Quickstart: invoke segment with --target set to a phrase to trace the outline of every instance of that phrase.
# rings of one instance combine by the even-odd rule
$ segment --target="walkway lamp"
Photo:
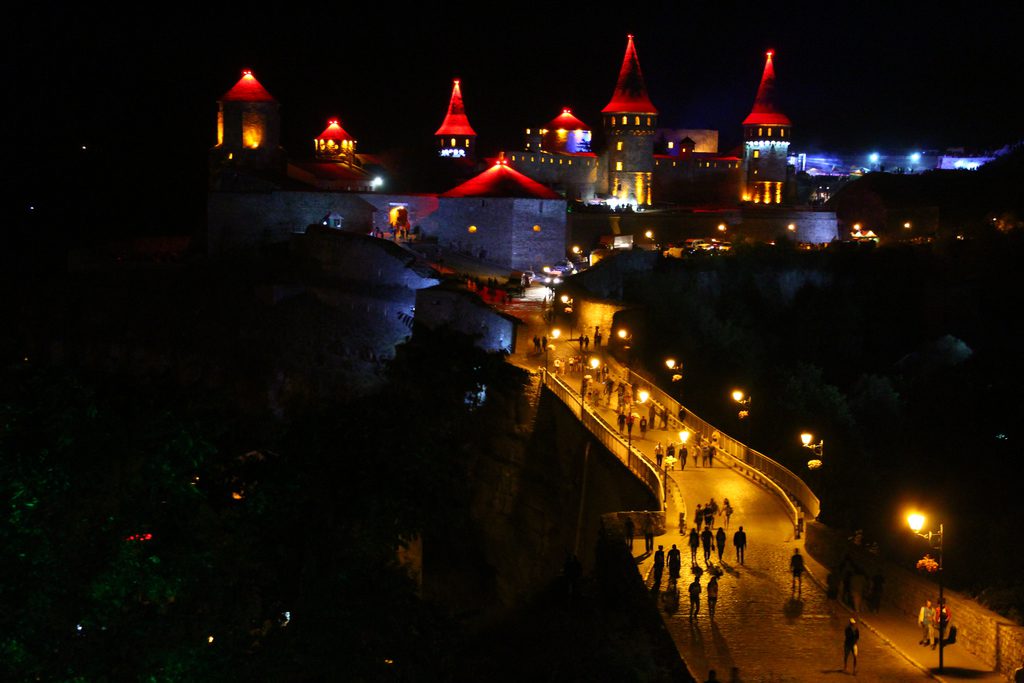
[[[750,406],[753,398],[749,395],[745,395],[743,391],[736,389],[731,394],[732,399],[741,406],[744,406],[738,412],[738,418],[742,420],[750,416]]]
[[[939,662],[938,671],[942,674],[944,663],[944,645],[946,636],[947,618],[948,611],[945,609],[943,575],[944,528],[941,522],[937,532],[930,531],[923,532],[926,520],[925,515],[918,513],[910,513],[907,518],[908,524],[913,532],[917,535],[928,540],[930,547],[937,550],[938,554],[937,562],[927,555],[917,563],[917,568],[936,574],[939,588],[938,603],[937,607],[939,615]]]
[[[650,395],[648,391],[644,390],[639,390],[638,395],[639,403],[643,404],[649,399]]]
[[[601,363],[600,359],[596,357],[592,357],[589,362],[590,367],[594,370],[596,370],[600,367]]]
[[[817,443],[813,443],[813,434],[805,432],[800,435],[801,445],[809,449],[816,457],[809,460],[807,464],[808,468],[812,470],[818,469],[822,466],[823,450],[823,439]]]
[[[665,360],[665,364],[668,369],[671,370],[675,369],[677,365],[677,361],[673,358],[669,358]]]

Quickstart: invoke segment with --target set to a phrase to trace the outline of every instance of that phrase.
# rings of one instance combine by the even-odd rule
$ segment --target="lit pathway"
[[[851,616],[847,608],[827,598],[821,585],[806,573],[799,595],[792,593],[788,561],[798,546],[815,578],[822,582],[827,571],[804,552],[802,541],[793,539],[793,526],[785,507],[775,495],[719,463],[713,469],[694,467],[692,457],[685,470],[669,473],[685,500],[687,524],[692,524],[695,506],[714,497],[719,504],[728,497],[734,509],[723,559],[717,615],[712,622],[707,613],[706,592],[709,574],[702,575],[701,614],[691,623],[687,588],[692,579],[687,538],[680,533],[674,509],[668,519],[668,532],[655,540],[667,550],[675,543],[683,554],[683,572],[674,592],[667,583],[667,567],[659,590],[652,586],[653,557],[643,553],[642,537],[634,543],[634,557],[681,656],[698,681],[705,681],[711,668],[716,670],[719,680],[769,683],[855,680],[887,682],[931,679],[926,669],[935,665],[934,653],[915,645],[919,634],[913,619],[884,606],[880,614],[864,614],[865,623],[860,623],[859,663],[857,675],[843,672],[843,631]],[[532,337],[544,330],[536,302],[520,302],[520,310],[509,311],[528,321],[520,331],[518,351],[510,361],[533,370],[544,365],[544,356],[532,353]],[[956,645],[946,650],[947,672],[939,680],[1005,681]],[[633,444],[654,461],[654,444],[675,439],[675,433],[651,429],[643,440],[635,427]],[[744,566],[737,565],[731,535],[741,524],[747,533],[748,543]],[[561,342],[548,359],[553,368],[553,359],[579,352],[577,344]],[[601,405],[598,413],[614,426],[616,412]],[[580,373],[562,375],[572,387],[579,389]],[[724,516],[718,517],[714,526],[724,525]],[[738,678],[731,677],[733,667],[738,668]],[[703,551],[698,549],[698,558],[703,566]]]

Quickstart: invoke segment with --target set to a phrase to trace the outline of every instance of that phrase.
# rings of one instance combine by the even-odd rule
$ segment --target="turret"
[[[476,134],[470,124],[466,115],[461,92],[459,79],[455,79],[448,109],[445,119],[435,134],[439,156],[443,157],[464,158],[474,159]]]
[[[743,122],[744,147],[742,200],[756,203],[771,204],[781,203],[785,194],[784,184],[787,178],[787,160],[791,134],[791,120],[780,112],[777,105],[775,77],[772,51],[767,51],[765,66],[752,111]]]
[[[240,80],[218,100],[217,131],[217,142],[210,155],[215,171],[226,166],[250,170],[283,172],[285,161],[284,151],[280,146],[280,127],[279,104],[257,80],[250,71],[244,70]]]
[[[651,183],[653,168],[653,143],[658,111],[650,101],[637,57],[632,34],[629,35],[626,50],[613,97],[602,111],[608,147],[606,155],[607,163],[608,193],[620,201],[642,205],[652,204]]]
[[[539,131],[542,137],[542,146],[545,151],[555,153],[583,153],[591,151],[591,141],[592,133],[590,127],[572,114],[570,108],[563,108],[562,113]]]
[[[343,129],[338,119],[330,119],[327,127],[314,141],[315,155],[318,160],[339,162],[351,166],[356,164],[355,150],[357,141]]]

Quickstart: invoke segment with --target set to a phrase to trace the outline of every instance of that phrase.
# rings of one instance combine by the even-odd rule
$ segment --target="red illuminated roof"
[[[657,110],[650,101],[637,57],[632,35],[629,35],[626,51],[619,75],[615,91],[611,100],[601,113],[625,113],[658,114]]]
[[[460,81],[456,78],[453,82],[453,89],[447,114],[441,126],[434,135],[441,136],[450,135],[459,136],[476,136],[475,132],[471,126],[466,115],[460,88]]]
[[[315,139],[320,140],[334,140],[336,141],[351,140],[355,139],[350,135],[341,127],[340,122],[336,119],[332,119],[328,121],[327,128]]]
[[[552,130],[557,130],[561,129],[568,130],[592,130],[587,125],[572,114],[570,108],[564,108],[561,114],[557,117],[549,122],[546,127]]]
[[[561,199],[560,195],[509,166],[502,155],[493,166],[477,176],[440,195],[447,198],[472,197],[498,197],[552,199]]]
[[[249,70],[243,70],[241,79],[221,98],[221,101],[268,102],[274,102],[275,100],[270,94],[255,78]]]
[[[761,81],[757,93],[752,111],[743,122],[743,125],[791,125],[791,120],[779,111],[776,105],[776,97],[775,74],[772,60],[773,52],[769,50],[766,55],[766,61]]]

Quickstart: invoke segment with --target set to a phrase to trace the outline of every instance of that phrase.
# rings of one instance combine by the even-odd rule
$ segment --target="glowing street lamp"
[[[560,337],[561,331],[559,328],[554,328],[551,332],[551,337],[556,340]]]
[[[626,340],[629,335],[629,331],[624,328],[617,330],[617,336],[621,339]]]
[[[911,229],[912,226],[910,222],[908,221],[903,224],[903,227],[906,229]]]
[[[943,524],[941,522],[937,532],[921,532],[925,525],[926,519],[923,514],[915,512],[907,515],[907,522],[913,532],[917,535],[928,540],[930,546],[938,551],[938,559],[937,563],[927,556],[917,563],[918,568],[937,574],[939,592],[937,609],[939,613],[939,662],[938,671],[942,674],[944,663],[944,647],[948,613],[945,607],[943,588],[943,570],[944,532]]]
[[[639,390],[638,395],[639,403],[644,404],[650,397],[649,392],[645,390]]]
[[[726,224],[722,223],[717,226],[718,231],[723,232],[724,232],[728,229],[727,228]]]
[[[748,395],[745,395],[743,391],[737,389],[732,392],[731,396],[734,401],[742,406],[745,406],[745,408],[738,410],[738,418],[742,420],[749,417],[752,397]]]
[[[802,446],[811,450],[816,457],[808,461],[807,465],[809,469],[814,470],[818,469],[822,466],[823,450],[823,439],[816,443],[812,443],[813,439],[813,434],[805,432],[800,435],[800,438]]]
[[[578,245],[574,245],[572,248],[572,253],[578,255],[581,253],[581,249]]]
[[[645,231],[644,236],[648,239],[653,239],[654,235],[653,231],[652,230],[649,230]]]
[[[590,367],[594,370],[596,370],[600,367],[601,363],[600,359],[596,357],[592,357],[589,362]]]
[[[675,369],[677,365],[677,361],[672,358],[667,358],[665,362],[666,367],[671,370]]]

